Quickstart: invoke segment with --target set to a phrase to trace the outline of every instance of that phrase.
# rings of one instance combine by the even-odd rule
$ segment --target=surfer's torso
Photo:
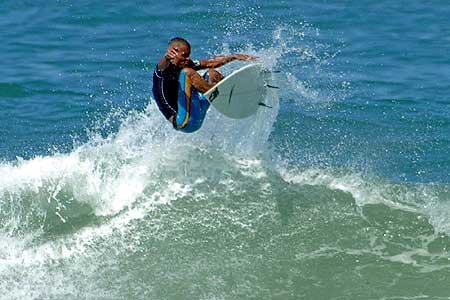
[[[159,70],[157,65],[155,69],[153,75],[153,94],[158,107],[165,117],[168,119],[172,116],[176,115],[178,111],[178,103],[179,81],[180,73],[182,69],[178,67],[173,64],[169,64],[164,70]],[[186,67],[198,69],[200,63],[197,61],[190,60]]]

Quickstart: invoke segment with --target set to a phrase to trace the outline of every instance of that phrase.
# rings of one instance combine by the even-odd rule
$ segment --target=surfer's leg
[[[194,69],[190,68],[184,68],[183,71],[190,80],[191,83],[194,88],[201,93],[204,93],[214,86],[199,75]]]
[[[178,112],[176,118],[173,123],[175,128],[184,132],[192,132],[197,130],[201,127],[207,111],[209,107],[209,103],[203,95],[197,91],[187,71],[186,73],[184,68],[180,75],[179,80],[178,105]],[[207,85],[207,77],[206,74],[204,79],[200,77]]]
[[[210,69],[207,71],[208,77],[208,82],[213,85],[217,84],[220,81],[225,77],[220,73],[214,69]]]
[[[198,91],[201,93],[204,93],[210,89],[216,84],[224,78],[224,77],[221,73],[214,69],[208,69],[207,73],[207,79],[203,78],[198,72],[191,68],[184,68],[183,70],[192,82],[192,86]]]

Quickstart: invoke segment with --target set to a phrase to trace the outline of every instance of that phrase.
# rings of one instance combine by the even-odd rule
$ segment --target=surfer
[[[209,107],[209,103],[203,95],[207,91],[225,77],[214,69],[235,60],[255,60],[256,57],[244,54],[237,54],[218,56],[212,58],[199,60],[190,59],[191,47],[188,41],[179,37],[175,37],[169,41],[168,47],[164,56],[160,60],[155,69],[153,75],[153,94],[159,109],[165,117],[173,125],[175,129],[185,132],[192,132],[200,128],[207,111]],[[202,77],[196,70],[208,69]]]

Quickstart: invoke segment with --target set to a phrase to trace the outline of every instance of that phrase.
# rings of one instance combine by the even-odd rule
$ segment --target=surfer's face
[[[172,63],[181,68],[185,67],[188,63],[190,59],[190,49],[187,45],[183,44],[177,44],[172,46],[174,51],[175,50],[177,54],[175,58],[172,61]]]

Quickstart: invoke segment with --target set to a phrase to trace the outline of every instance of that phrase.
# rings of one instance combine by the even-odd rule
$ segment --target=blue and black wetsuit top
[[[159,109],[167,120],[172,116],[176,116],[178,111],[178,102],[179,82],[179,78],[181,69],[173,64],[169,64],[167,68],[162,71],[158,70],[158,64],[156,67],[153,74],[153,93],[154,97]],[[190,60],[186,67],[192,68],[198,71],[200,63],[197,61]]]

